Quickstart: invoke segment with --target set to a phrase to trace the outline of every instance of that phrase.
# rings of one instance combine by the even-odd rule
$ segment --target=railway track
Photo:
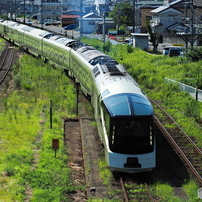
[[[108,189],[103,183],[99,176],[99,170],[98,165],[99,154],[102,149],[98,135],[94,129],[92,129],[91,124],[94,121],[93,118],[88,116],[86,112],[80,112],[84,109],[79,109],[79,117],[75,119],[65,119],[65,132],[64,139],[67,146],[68,154],[70,160],[68,164],[72,171],[72,178],[75,186],[85,186],[85,190],[78,190],[75,192],[70,194],[72,201],[86,201],[93,198],[110,199],[108,193]],[[201,152],[198,148],[199,154],[191,152],[186,147],[188,140],[191,146],[190,139],[186,134],[186,138],[182,138],[182,133],[185,133],[166,112],[161,110],[156,114],[155,121],[157,125],[166,138],[170,143],[178,155],[182,155],[181,159],[185,162],[190,171],[200,180],[200,170],[199,163],[201,162],[200,158],[195,165],[191,160],[197,155],[201,157]],[[114,189],[122,190],[117,197],[123,201],[149,201],[147,202],[159,201],[159,198],[154,194],[155,192],[154,187],[148,184],[153,184],[152,179],[149,179],[151,175],[143,174],[138,174],[133,177],[130,175],[126,176],[121,174],[115,177],[116,186]],[[176,125],[176,129],[162,126],[169,124]],[[158,115],[162,118],[157,119]],[[163,117],[162,113],[166,113]],[[189,169],[193,167],[195,169]]]
[[[108,195],[109,187],[105,186],[99,176],[99,168],[98,166],[99,154],[102,149],[99,138],[97,140],[98,135],[90,125],[93,120],[90,118],[82,118],[70,119],[65,119],[64,126],[65,133],[64,136],[64,142],[65,142],[69,158],[68,167],[70,167],[72,171],[72,179],[74,186],[85,186],[85,190],[78,190],[73,193],[69,193],[69,197],[70,197],[72,201],[86,201],[93,198],[106,199],[110,199],[110,196]],[[116,173],[119,180],[116,180],[117,183],[112,183],[115,189],[119,189],[120,191],[118,196],[115,196],[122,201],[128,202],[131,201],[139,201],[150,202],[155,201],[151,194],[149,186],[147,183],[140,183],[134,182],[137,180],[131,179],[131,174]],[[142,181],[142,177],[140,175],[138,181]],[[143,178],[147,179],[147,175],[143,177]]]
[[[0,71],[0,84],[2,84],[3,83],[11,68],[14,60],[15,53],[15,49],[13,47],[9,47],[9,46],[2,52],[1,56]]]
[[[125,202],[134,201],[152,202],[156,201],[155,200],[151,194],[149,186],[147,183],[142,184],[138,184],[133,182],[127,181],[125,182],[121,176],[120,181],[120,182],[124,197],[124,200]]]
[[[155,115],[155,122],[158,127],[164,136],[170,144],[184,164],[185,164],[188,169],[189,173],[196,178],[199,184],[202,185],[202,169],[201,165],[202,159],[202,152],[197,146],[194,142],[186,133],[176,122],[158,103],[152,100],[150,100],[153,104],[154,108],[156,108]]]
[[[103,183],[99,175],[99,168],[98,163],[100,155],[102,148],[98,134],[97,128],[92,126],[93,119],[86,110],[84,105],[90,105],[89,101],[85,99],[83,95],[79,94],[79,99],[82,99],[82,104],[84,107],[79,107],[79,117],[74,119],[70,118],[65,119],[64,124],[64,140],[67,150],[69,160],[68,165],[72,171],[72,176],[71,174],[73,185],[80,187],[82,186],[86,188],[80,189],[73,193],[69,193],[68,199],[69,197],[73,201],[87,201],[88,199],[97,198],[104,199],[109,197],[107,193],[108,189]]]

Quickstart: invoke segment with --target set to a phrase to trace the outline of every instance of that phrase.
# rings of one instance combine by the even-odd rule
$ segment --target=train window
[[[112,97],[114,98],[109,99],[107,103],[110,107],[111,110],[113,114],[120,115],[131,115],[131,113],[128,102],[128,99],[126,95],[121,95],[123,96]]]
[[[154,148],[153,141],[153,122],[150,120],[141,120],[131,119],[127,120],[123,119],[114,119],[112,123],[112,128],[110,132],[110,149],[115,152],[121,153],[134,154],[145,153],[152,152]]]
[[[133,110],[134,108],[135,115],[151,115],[153,111],[152,107],[149,101],[142,96],[137,96],[137,95],[135,96],[131,96],[132,101],[133,105]]]
[[[106,129],[107,134],[109,137],[110,131],[110,116],[107,110],[104,106],[102,102],[101,106],[102,104],[103,113],[104,121]]]
[[[95,78],[100,74],[99,68],[96,66],[93,70],[93,71]]]
[[[109,91],[107,88],[102,94],[102,98],[103,98],[111,93]]]

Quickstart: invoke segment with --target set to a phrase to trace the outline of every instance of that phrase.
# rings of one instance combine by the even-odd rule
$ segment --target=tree
[[[109,12],[109,17],[113,18],[116,25],[117,24],[119,26],[123,25],[130,26],[131,26],[133,22],[132,17],[132,5],[128,2],[124,2],[120,3],[116,3],[114,7],[112,12],[110,14]]]
[[[151,26],[149,20],[147,20],[146,23],[146,29],[147,31],[150,35],[150,42],[152,43],[153,47],[153,51],[157,51],[158,44],[159,38],[158,33],[154,31],[155,32],[152,31]]]

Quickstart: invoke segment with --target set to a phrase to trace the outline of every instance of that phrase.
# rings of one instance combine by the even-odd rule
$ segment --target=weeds
[[[62,114],[73,116],[72,112],[74,108],[74,104],[75,96],[72,92],[74,87],[70,84],[67,78],[60,69],[54,69],[40,61],[32,58],[31,56],[23,56],[14,69],[14,82],[15,90],[7,98],[3,100],[0,116],[0,144],[1,142],[0,159],[1,163],[0,170],[2,176],[0,179],[0,201],[23,201],[25,197],[25,191],[28,185],[32,191],[32,201],[67,201],[66,196],[68,192],[74,190],[69,179],[70,170],[66,166],[67,159],[65,150],[63,146],[63,120],[60,118]],[[51,140],[57,137],[60,141],[60,148],[57,152],[57,158],[54,157],[54,152],[51,146]],[[49,129],[49,114],[50,100],[53,100],[53,130]]]

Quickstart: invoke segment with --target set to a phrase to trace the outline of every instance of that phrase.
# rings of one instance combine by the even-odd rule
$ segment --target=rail
[[[186,133],[176,122],[163,108],[154,101],[150,99],[150,100],[165,116],[166,117],[158,116],[162,118],[157,118],[158,114],[158,113],[155,115],[154,120],[157,126],[166,138],[174,148],[182,159],[183,159],[186,164],[197,179],[200,184],[202,184],[202,169],[200,165],[200,164],[202,160],[202,152],[189,136]],[[168,123],[174,125],[175,125],[175,129],[176,129],[174,133],[168,131],[169,128],[168,128],[164,126]],[[172,130],[174,130],[173,127]]]
[[[15,49],[13,48],[8,47],[7,49],[6,47],[6,49],[2,56],[2,58],[3,56],[2,61],[0,65],[0,84],[2,84],[6,77],[12,66],[13,61],[14,57]]]

